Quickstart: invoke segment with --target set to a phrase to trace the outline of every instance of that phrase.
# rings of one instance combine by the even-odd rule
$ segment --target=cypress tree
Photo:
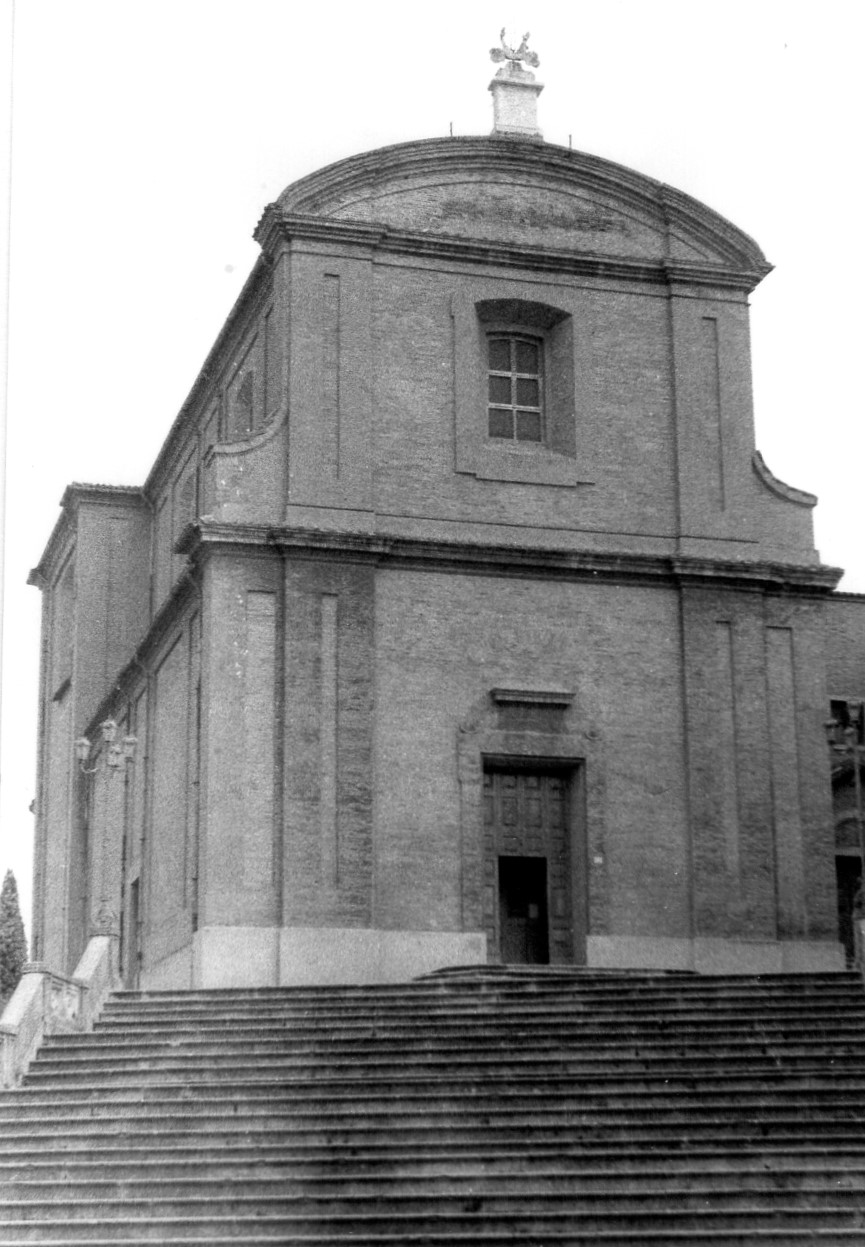
[[[27,957],[27,945],[23,922],[21,915],[16,881],[12,871],[8,869],[0,891],[0,1006],[12,995],[17,984]]]

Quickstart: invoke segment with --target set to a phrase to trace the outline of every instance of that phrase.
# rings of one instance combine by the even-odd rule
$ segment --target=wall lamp
[[[102,740],[107,747],[105,754],[105,765],[112,770],[124,768],[126,764],[134,758],[137,739],[134,735],[124,736],[121,741],[116,741],[118,726],[115,720],[108,718],[100,724]],[[86,767],[91,751],[91,741],[84,735],[75,741],[75,754],[83,774],[94,774],[100,766]]]

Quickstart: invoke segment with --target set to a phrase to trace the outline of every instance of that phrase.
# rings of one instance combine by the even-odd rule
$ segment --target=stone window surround
[[[546,301],[550,292],[513,283],[476,283],[472,293],[491,297],[473,297],[466,291],[453,295],[456,443],[455,470],[482,479],[565,486],[591,482],[592,476],[577,435],[576,350],[573,313]],[[526,334],[542,340],[546,383],[546,444],[501,440],[488,437],[488,370],[487,338],[490,333]]]

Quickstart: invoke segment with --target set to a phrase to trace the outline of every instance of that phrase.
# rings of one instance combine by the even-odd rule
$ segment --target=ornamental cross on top
[[[535,67],[539,66],[539,56],[528,48],[529,32],[524,35],[518,48],[514,49],[507,44],[505,38],[506,31],[503,27],[500,33],[501,48],[491,48],[490,53],[491,58],[494,62],[509,61],[514,68],[521,61],[530,66]]]

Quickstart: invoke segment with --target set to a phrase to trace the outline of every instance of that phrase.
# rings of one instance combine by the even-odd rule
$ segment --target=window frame
[[[548,366],[545,336],[539,331],[520,327],[516,328],[511,324],[485,324],[485,346],[487,369],[486,435],[488,442],[521,451],[547,447],[547,422],[545,384]],[[491,380],[494,376],[510,378],[510,391],[512,400],[518,400],[518,386],[515,393],[515,384],[521,379],[532,379],[538,383],[538,402],[536,406],[516,401],[506,404],[493,401],[491,393]],[[538,371],[534,373],[520,373],[514,345],[519,342],[530,343],[538,352]],[[505,341],[509,342],[511,367],[507,372],[493,368],[490,356],[490,346],[493,341]],[[537,412],[539,418],[540,436],[536,438],[519,436],[519,414],[521,412]],[[509,412],[512,416],[512,431],[510,435],[496,435],[491,430],[492,411]]]

